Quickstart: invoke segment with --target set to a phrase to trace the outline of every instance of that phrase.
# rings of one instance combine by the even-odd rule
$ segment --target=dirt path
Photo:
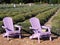
[[[53,18],[58,15],[56,14],[60,12],[59,11],[60,9],[47,21],[49,22],[47,22],[43,25],[51,27],[52,23],[51,23]]]
[[[49,41],[49,39],[44,40],[42,39],[41,38],[41,43],[37,43],[39,42],[36,40],[31,40],[27,37],[26,37],[22,39],[16,38],[17,39],[13,38],[9,41],[5,38],[2,37],[2,35],[0,35],[0,45],[60,45],[60,37],[58,38],[55,37],[53,41]]]

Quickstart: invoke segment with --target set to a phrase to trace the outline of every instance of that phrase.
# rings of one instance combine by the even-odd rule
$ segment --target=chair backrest
[[[3,20],[4,26],[9,29],[9,30],[14,31],[13,21],[11,17],[5,17]],[[6,31],[8,31],[7,28]]]
[[[38,31],[41,31],[41,27],[39,19],[35,17],[34,17],[30,19],[31,26],[35,28],[38,28]]]

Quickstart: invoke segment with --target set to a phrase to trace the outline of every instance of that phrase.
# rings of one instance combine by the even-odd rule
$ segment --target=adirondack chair
[[[34,17],[30,19],[29,20],[31,24],[31,27],[28,27],[33,30],[34,34],[33,34],[29,37],[30,39],[34,38],[38,38],[38,42],[40,42],[40,38],[45,37],[49,37],[49,38],[51,42],[51,32],[49,27],[45,26],[41,26],[39,19],[35,17]],[[45,29],[45,31],[42,30]]]
[[[21,30],[21,26],[17,25],[13,25],[13,21],[11,17],[5,17],[3,20],[3,24],[5,25],[1,27],[4,28],[6,32],[6,33],[3,34],[3,37],[7,36],[8,41],[9,40],[9,36],[19,35],[19,38],[21,38],[21,33],[20,35]],[[18,28],[18,30],[14,30],[16,29],[14,27]]]

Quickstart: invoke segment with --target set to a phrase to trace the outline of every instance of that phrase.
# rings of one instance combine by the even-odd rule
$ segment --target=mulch
[[[52,39],[54,40],[50,41],[49,39],[41,39],[41,42],[39,44],[37,39],[31,39],[33,40],[29,39],[29,36],[31,35],[26,35],[26,34],[22,36],[25,36],[21,38],[21,39],[17,37],[18,38],[10,38],[10,40],[7,40],[7,38],[4,38],[1,34],[0,37],[0,45],[60,45],[60,37],[58,37],[54,35],[52,35]]]

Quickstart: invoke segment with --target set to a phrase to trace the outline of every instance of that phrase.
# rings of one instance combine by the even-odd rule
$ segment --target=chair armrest
[[[6,29],[5,25],[4,27],[3,25],[2,28]]]
[[[32,27],[28,27],[31,29],[37,29],[39,28]]]
[[[7,29],[8,31],[12,31],[11,30],[4,26],[2,26],[3,29]]]
[[[15,25],[13,26],[16,27],[20,30],[18,31],[20,31],[22,27],[23,26]]]
[[[47,29],[48,29],[48,32],[51,32],[51,28],[47,26],[42,26],[42,28]]]
[[[21,27],[23,26],[15,25],[13,26],[17,27]]]

